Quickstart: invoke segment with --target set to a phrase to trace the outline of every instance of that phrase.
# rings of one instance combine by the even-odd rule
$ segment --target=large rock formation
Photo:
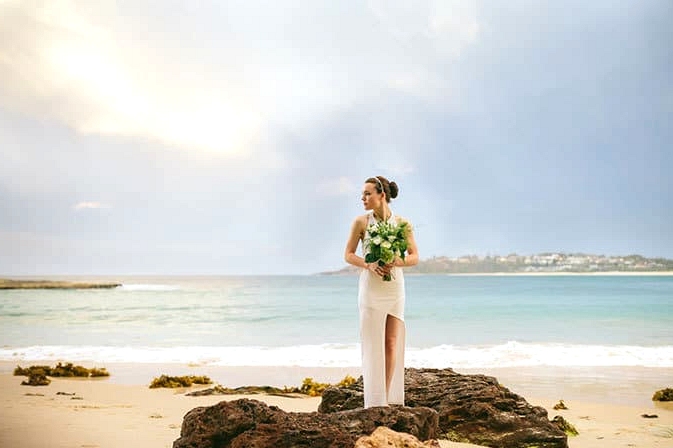
[[[549,448],[567,448],[567,435],[549,421],[547,412],[544,408],[530,405],[523,397],[513,393],[497,382],[496,378],[483,375],[461,375],[450,369],[405,369],[405,381],[406,405],[412,407],[421,406],[435,409],[439,415],[439,437],[461,442],[467,442],[497,448],[524,448],[528,447]],[[363,406],[362,385],[362,377],[355,384],[346,388],[328,388],[324,393],[319,409],[321,413],[341,412]]]
[[[328,414],[315,412],[307,413],[288,413],[274,406],[269,406],[256,400],[240,399],[231,402],[223,401],[213,406],[195,408],[186,414],[183,421],[180,438],[174,442],[173,448],[279,448],[300,447],[323,448],[352,448],[359,437],[371,434],[378,426],[385,426],[397,431],[411,434],[421,440],[436,439],[437,411],[423,407],[410,408],[401,406],[360,409]]]

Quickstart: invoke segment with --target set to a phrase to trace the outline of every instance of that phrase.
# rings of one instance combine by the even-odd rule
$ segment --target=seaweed
[[[148,388],[170,388],[189,387],[195,384],[200,384],[205,385],[212,384],[212,380],[206,376],[196,376],[192,375],[184,376],[170,376],[162,374],[159,378],[154,378]]]
[[[556,410],[567,410],[568,408],[565,404],[563,400],[559,400],[559,402],[553,406],[553,409]]]
[[[562,416],[558,415],[553,418],[551,422],[569,436],[575,436],[579,435],[579,433],[575,426],[566,420]]]
[[[652,401],[660,401],[664,402],[673,401],[673,388],[666,388],[655,392],[652,398]]]
[[[44,373],[35,372],[30,374],[27,381],[22,381],[20,385],[35,386],[45,386],[49,385],[51,381]]]
[[[315,382],[312,378],[308,377],[304,379],[302,384],[298,391],[303,394],[305,394],[313,397],[318,396],[322,396],[322,394],[326,389],[332,385],[328,383],[323,383]],[[340,382],[335,385],[338,387],[346,387],[350,386],[356,382],[356,379],[349,375],[346,375]]]
[[[298,394],[307,395],[312,397],[321,396],[326,388],[333,384],[315,382],[312,378],[308,377],[303,380],[301,387],[291,387],[285,386],[281,388],[270,386],[244,386],[233,388],[224,387],[218,384],[212,388],[191,392],[186,395],[190,396],[219,395],[250,394],[260,394],[288,396],[292,394]],[[189,378],[200,378],[198,377],[170,377],[163,375],[153,380],[151,387],[190,387]],[[347,387],[357,382],[352,376],[348,375],[335,385],[341,387]],[[212,384],[209,382],[202,384]]]
[[[30,376],[36,374],[40,374],[52,377],[106,377],[111,375],[105,368],[88,368],[70,363],[63,364],[60,362],[54,367],[42,365],[36,365],[25,368],[17,366],[14,371],[14,376]]]

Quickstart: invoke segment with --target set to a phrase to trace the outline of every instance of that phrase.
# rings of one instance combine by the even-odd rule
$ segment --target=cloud
[[[220,154],[237,154],[252,140],[259,125],[259,114],[245,90],[225,80],[215,85],[208,79],[198,79],[194,76],[180,76],[180,61],[166,62],[158,50],[137,45],[112,25],[104,26],[96,24],[83,10],[93,16],[102,12],[115,16],[114,6],[107,2],[98,3],[99,10],[79,7],[75,2],[63,0],[58,2],[38,1],[0,4],[0,62],[1,92],[4,104],[28,113],[56,119],[81,133],[142,138],[181,148],[204,150]]]
[[[342,196],[354,193],[356,189],[351,179],[342,176],[337,178],[327,179],[321,182],[317,185],[316,190],[320,195],[329,196]]]
[[[99,202],[90,201],[86,201],[84,202],[80,202],[74,205],[73,209],[77,210],[88,209],[107,209],[111,208],[111,206],[107,204],[103,204]]]
[[[256,3],[228,4],[225,11],[221,2],[179,3],[157,15],[147,3],[139,2],[130,7],[108,0],[90,4],[68,0],[50,1],[0,2],[0,93],[1,105],[49,120],[55,119],[84,135],[117,136],[148,140],[172,147],[229,155],[248,154],[272,127],[301,132],[332,113],[380,93],[381,89],[392,89],[434,100],[446,94],[447,84],[440,69],[447,59],[455,58],[476,39],[479,29],[473,2],[455,1],[428,1],[406,8],[403,2],[372,1],[359,8],[327,3],[286,2],[265,5],[263,14]]]

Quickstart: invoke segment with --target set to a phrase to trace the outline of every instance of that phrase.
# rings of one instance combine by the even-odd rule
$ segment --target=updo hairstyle
[[[374,185],[378,193],[385,193],[385,197],[387,202],[389,203],[391,199],[398,197],[399,189],[397,185],[394,181],[390,181],[382,176],[377,176],[375,177],[369,178],[364,182],[370,183]]]

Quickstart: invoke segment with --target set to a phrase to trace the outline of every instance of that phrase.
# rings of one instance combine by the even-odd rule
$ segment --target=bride
[[[376,262],[366,264],[365,259],[369,237],[367,227],[380,221],[386,221],[396,226],[407,220],[393,214],[389,206],[390,200],[398,196],[398,186],[381,175],[366,179],[363,187],[362,198],[363,204],[368,213],[357,217],[352,224],[345,251],[345,262],[363,269],[359,278],[358,302],[360,315],[360,326],[365,408],[393,404],[404,405],[404,354],[405,336],[404,315],[405,287],[402,267],[416,265],[418,261],[418,253],[411,225],[407,225],[407,254],[404,260],[398,257],[393,263],[381,266]],[[362,257],[356,254],[357,246],[362,241]],[[383,281],[383,275],[391,274],[392,281]]]

